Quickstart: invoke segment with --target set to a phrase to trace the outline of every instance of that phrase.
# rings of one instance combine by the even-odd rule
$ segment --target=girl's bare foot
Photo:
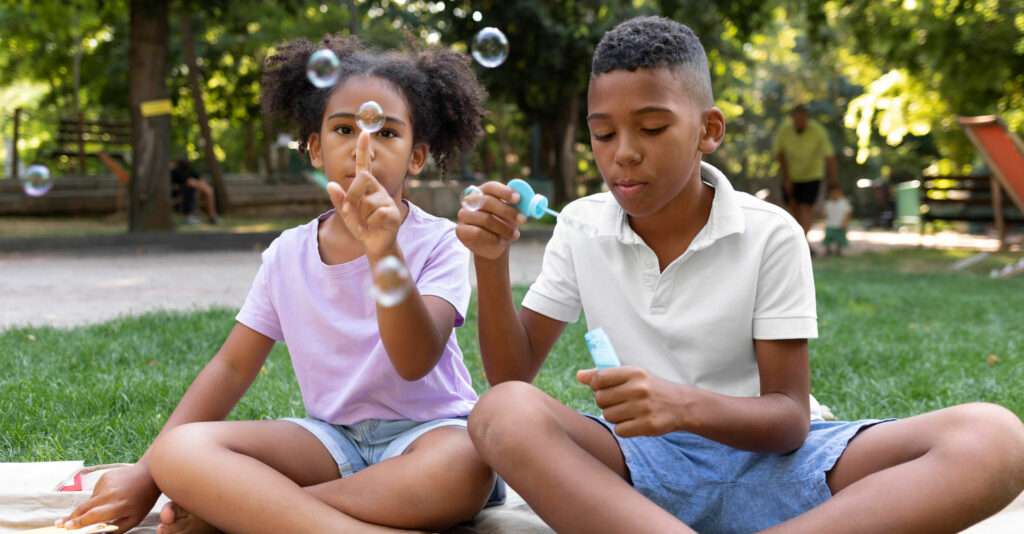
[[[160,513],[161,524],[157,530],[157,534],[217,534],[220,532],[212,526],[173,502],[169,502],[162,509]]]

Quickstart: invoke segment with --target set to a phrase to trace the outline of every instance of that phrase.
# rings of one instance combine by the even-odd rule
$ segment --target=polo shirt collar
[[[701,179],[715,188],[709,220],[694,239],[689,248],[695,250],[706,248],[716,241],[727,236],[744,232],[745,226],[742,209],[735,191],[723,173],[713,166],[701,161]],[[625,244],[640,244],[644,242],[630,227],[626,213],[610,193],[605,193],[607,197],[597,230],[597,236],[613,236]]]

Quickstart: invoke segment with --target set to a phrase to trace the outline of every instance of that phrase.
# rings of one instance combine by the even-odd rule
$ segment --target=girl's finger
[[[356,151],[356,159],[355,170],[357,174],[363,171],[369,172],[369,165],[370,161],[369,152],[369,147],[370,135],[368,131],[362,130],[357,140]]]

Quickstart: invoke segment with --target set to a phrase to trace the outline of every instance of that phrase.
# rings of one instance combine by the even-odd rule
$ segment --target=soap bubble
[[[485,200],[485,196],[482,190],[477,185],[470,185],[463,190],[461,202],[462,207],[471,211],[478,211],[483,205]]]
[[[21,186],[23,190],[27,195],[35,197],[43,196],[51,190],[53,186],[53,182],[50,171],[45,165],[35,164],[28,167],[21,179]]]
[[[337,57],[334,52],[328,49],[321,49],[312,54],[309,59],[307,66],[307,76],[311,83],[319,88],[325,88],[333,86],[337,82],[340,72],[340,61]]]
[[[378,262],[372,270],[372,292],[375,299],[380,306],[389,307],[394,306],[403,301],[408,294],[412,286],[411,276],[405,265],[395,256],[387,256]]]
[[[493,68],[499,66],[506,60],[509,50],[509,45],[506,37],[499,29],[492,27],[486,27],[478,32],[475,36],[471,48],[473,58],[481,65],[488,68]]]
[[[356,116],[357,123],[360,128],[371,133],[379,131],[382,127],[385,121],[385,116],[380,105],[373,101],[369,101],[362,104],[358,110]]]

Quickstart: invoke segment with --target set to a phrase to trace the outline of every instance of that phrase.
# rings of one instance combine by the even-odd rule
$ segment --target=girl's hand
[[[70,529],[101,522],[117,526],[120,532],[126,532],[140,523],[150,511],[161,493],[152,479],[146,467],[140,464],[133,465],[113,470],[103,475],[97,483],[91,498],[77,507],[73,512],[58,525]]]
[[[516,191],[499,182],[489,182],[479,186],[485,196],[483,206],[475,211],[464,208],[459,210],[456,234],[462,243],[476,256],[492,260],[497,258],[506,252],[510,244],[518,239],[520,234],[517,226],[525,223],[527,219],[525,215],[515,208],[514,204],[519,202],[521,196]]]
[[[377,180],[369,170],[369,132],[363,130],[357,141],[356,152],[355,177],[349,185],[347,191],[335,182],[328,183],[327,189],[334,207],[353,236],[362,243],[368,256],[380,257],[389,254],[394,248],[398,230],[402,222],[401,210],[389,193]]]
[[[683,422],[688,402],[687,387],[655,376],[645,369],[637,366],[621,366],[603,370],[591,369],[577,371],[577,379],[595,392],[595,402],[603,411],[604,419],[615,424],[615,433],[622,437],[645,436],[657,436],[686,428]]]

